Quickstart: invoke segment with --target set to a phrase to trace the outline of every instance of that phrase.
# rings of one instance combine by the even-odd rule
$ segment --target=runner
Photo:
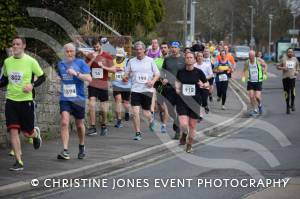
[[[90,127],[88,131],[87,135],[97,135],[96,122],[96,103],[97,99],[100,100],[101,130],[99,135],[103,136],[107,135],[108,131],[107,126],[107,117],[109,105],[108,102],[109,97],[108,96],[108,73],[117,70],[113,66],[113,60],[112,56],[102,50],[101,43],[99,39],[95,38],[92,42],[93,47],[96,52],[88,54],[86,60],[87,64],[91,67],[91,74],[93,79],[91,83],[90,82],[88,87],[89,107],[89,111]]]
[[[154,90],[153,86],[155,82],[159,79],[159,71],[153,59],[147,56],[146,56],[145,52],[146,48],[144,43],[140,41],[135,43],[134,47],[136,51],[136,57],[130,59],[127,66],[125,71],[125,75],[123,79],[124,82],[128,82],[128,78],[132,78],[131,100],[131,104],[133,113],[133,126],[136,133],[133,140],[141,140],[142,138],[140,127],[140,107],[142,107],[144,116],[146,117],[149,123],[149,127],[151,131],[154,131],[154,119],[151,114],[150,110],[152,98]]]
[[[226,45],[225,44],[224,48],[226,56],[226,58],[231,64],[232,69],[235,70],[236,66],[236,63],[233,56],[229,51],[229,47]],[[219,61],[221,60],[221,56],[220,53],[217,57],[217,60]]]
[[[117,48],[116,51],[116,58],[114,61],[114,63],[116,70],[112,77],[113,95],[115,99],[116,107],[115,107],[117,122],[115,125],[116,128],[121,128],[122,126],[122,114],[121,116],[122,108],[122,103],[125,110],[125,121],[129,121],[129,116],[130,118],[129,111],[129,102],[131,85],[131,81],[130,81],[126,84],[124,84],[123,80],[122,82],[125,71],[126,65],[128,61],[128,59],[126,59],[126,53],[123,48]]]
[[[10,48],[6,49],[6,50],[8,57],[13,56],[13,51],[11,46]],[[1,78],[3,75],[4,69],[5,68],[1,67],[3,64],[3,62],[1,62],[0,68],[1,73],[0,74],[0,80],[1,82]],[[27,141],[29,144],[33,144],[33,138],[29,137],[27,137]],[[8,154],[10,156],[15,156],[14,151],[12,148],[11,149]],[[33,92],[33,103],[35,103],[34,100],[35,95],[35,91],[33,87],[32,94]],[[33,78],[32,78],[32,83],[37,79]],[[22,151],[20,149],[20,155],[22,155]],[[36,119],[33,120],[36,122]],[[35,128],[39,128],[37,127],[35,126]],[[33,75],[34,77],[34,74]]]
[[[217,47],[214,52],[213,55],[214,58],[217,58],[220,54],[221,51],[224,50],[223,46],[221,45],[217,45]]]
[[[151,47],[149,48],[147,52],[147,56],[153,58],[154,60],[158,59],[158,61],[155,61],[155,63],[161,61],[160,59],[162,56],[162,50],[159,46],[159,44],[157,39],[154,39],[153,38]],[[157,97],[156,90],[154,90],[151,105],[150,110],[152,114],[153,117],[155,117],[155,112]],[[161,66],[162,64],[159,63],[161,68]],[[159,67],[158,69],[160,70]]]
[[[213,54],[216,48],[211,40],[210,40],[208,44],[209,51],[212,55]]]
[[[70,156],[68,149],[69,141],[69,130],[70,114],[74,116],[79,140],[79,148],[78,159],[83,159],[85,156],[85,148],[84,144],[85,138],[85,128],[84,124],[85,110],[85,102],[84,85],[84,81],[91,82],[90,69],[84,60],[75,57],[75,46],[71,43],[67,43],[69,44],[64,45],[64,49],[65,59],[61,60],[58,64],[58,75],[61,80],[60,110],[61,118],[61,137],[63,146],[63,150],[59,153],[57,157],[58,159],[69,160]]]
[[[4,61],[3,71],[3,75],[1,78],[0,87],[7,86],[5,113],[7,129],[10,134],[10,138],[12,149],[13,149],[16,161],[14,165],[9,170],[15,171],[24,170],[24,164],[21,157],[21,146],[19,132],[22,131],[25,137],[29,137],[33,138],[33,145],[34,149],[38,149],[41,147],[42,141],[39,128],[34,127],[34,108],[32,89],[40,85],[45,81],[45,77],[44,73],[36,60],[30,56],[24,53],[26,46],[26,42],[24,38],[18,36],[13,39],[12,46],[13,56],[11,56]],[[37,77],[37,81],[33,81],[33,74]]]
[[[227,59],[225,50],[222,50],[220,53],[221,58],[220,61],[216,61],[215,65],[213,70],[216,75],[215,80],[216,81],[217,93],[218,98],[217,100],[218,102],[222,100],[222,110],[225,110],[226,108],[225,106],[227,93],[228,85],[229,80],[232,69],[231,68],[231,63]]]
[[[168,110],[166,103],[166,95],[165,88],[166,88],[163,84],[163,79],[161,79],[155,83],[154,88],[156,89],[156,93],[157,103],[155,101],[155,105],[157,104],[159,109],[161,122],[162,122],[161,129],[161,133],[166,133],[167,131],[167,127],[166,125],[169,119],[169,115]],[[154,60],[157,66],[159,71],[161,71],[163,63],[166,57],[169,56],[169,47],[167,43],[166,42],[162,42],[160,48],[161,48],[162,56]]]
[[[290,114],[290,108],[293,112],[294,111],[296,110],[294,100],[295,102],[295,95],[296,97],[295,88],[296,78],[298,74],[300,69],[298,60],[297,59],[294,55],[293,49],[289,48],[288,50],[287,48],[287,56],[282,57],[280,64],[276,67],[280,70],[282,70],[283,76],[283,77],[282,81],[285,95],[286,103],[286,114]]]
[[[204,62],[203,52],[198,52],[196,56],[196,62],[194,66],[194,67],[199,69],[205,74],[206,78],[208,81],[210,83],[213,76],[212,66],[210,61],[208,62]],[[209,112],[208,103],[207,104],[209,94],[209,90],[207,89],[201,89],[201,103],[202,107],[204,107],[206,113],[208,113]],[[205,49],[209,51],[209,49],[207,48]],[[210,86],[209,87],[210,89]]]
[[[264,59],[263,58],[263,53],[261,51],[257,51],[256,56],[258,58]]]
[[[176,92],[179,96],[177,97],[176,104],[176,109],[179,116],[180,130],[181,132],[180,145],[186,145],[186,152],[190,153],[192,149],[192,145],[195,135],[196,130],[197,122],[200,117],[201,92],[201,88],[207,88],[210,87],[204,74],[201,70],[194,67],[195,61],[195,57],[193,53],[189,52],[185,54],[185,61],[186,67],[178,71],[177,75],[177,79],[175,84],[176,86]],[[188,135],[188,140],[186,144],[187,135]]]
[[[205,48],[203,54],[203,62],[211,66],[212,69],[214,66],[214,58],[211,56],[209,48]],[[214,87],[214,75],[210,78],[208,78],[209,84],[210,84],[209,93],[209,99],[211,103],[213,101],[213,97],[212,95]]]
[[[263,109],[261,97],[262,85],[263,80],[266,79],[267,75],[267,65],[262,59],[258,58],[255,57],[255,51],[251,50],[249,53],[249,60],[246,61],[245,64],[242,77],[242,81],[245,82],[246,75],[247,77],[248,75],[248,80],[247,87],[249,98],[250,98],[251,108],[248,115],[253,116],[257,114],[257,113],[262,114],[263,114]],[[258,110],[257,112],[256,105],[258,106]]]
[[[178,140],[180,136],[180,132],[178,120],[177,115],[175,111],[176,100],[177,96],[175,88],[175,84],[177,72],[181,69],[185,68],[185,60],[183,56],[181,55],[180,50],[180,46],[179,42],[175,41],[171,43],[171,55],[166,58],[165,59],[162,68],[162,72],[161,76],[163,80],[163,84],[166,88],[165,87],[166,104],[168,108],[168,112],[171,117],[172,117],[174,121],[173,125],[173,129],[175,133],[174,139]]]
[[[159,43],[157,39],[153,39],[152,41],[152,45],[151,46],[148,50],[147,52],[147,56],[148,56],[154,59],[157,58],[161,57],[162,53],[161,54],[161,49],[159,47]]]

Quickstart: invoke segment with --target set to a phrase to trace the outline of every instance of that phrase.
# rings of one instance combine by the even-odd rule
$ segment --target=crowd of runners
[[[141,127],[141,114],[147,120],[150,131],[155,131],[157,123],[154,118],[159,118],[161,124],[160,129],[161,134],[172,131],[166,127],[169,121],[173,122],[174,139],[179,140],[179,145],[185,145],[185,151],[190,154],[198,123],[210,112],[210,102],[217,101],[220,105],[220,109],[226,110],[227,92],[230,79],[237,68],[236,62],[230,51],[230,47],[222,41],[215,45],[211,41],[206,44],[196,43],[190,48],[182,49],[180,42],[176,41],[158,43],[158,39],[153,39],[151,44],[148,48],[142,41],[135,42],[133,46],[135,57],[129,57],[123,48],[117,48],[115,57],[102,50],[101,39],[93,39],[92,44],[95,52],[82,52],[83,58],[77,57],[75,44],[71,43],[64,44],[64,57],[57,65],[57,73],[61,85],[59,102],[60,108],[60,132],[62,143],[62,150],[57,154],[58,159],[66,160],[70,159],[69,146],[69,130],[70,116],[74,117],[79,140],[78,151],[78,160],[86,157],[85,142],[85,135],[92,136],[98,135],[105,136],[109,134],[108,122],[109,100],[109,92],[112,87],[114,101],[115,121],[114,128],[123,128],[123,123],[132,120],[133,128],[133,140],[139,141],[143,139],[143,131]],[[25,53],[26,43],[25,39],[21,37],[14,37],[12,44],[12,55],[5,59],[2,69],[0,87],[7,87],[5,110],[6,123],[10,138],[12,150],[11,155],[15,156],[16,162],[9,170],[23,170],[22,152],[19,134],[21,131],[25,137],[32,139],[34,149],[40,149],[42,142],[39,128],[35,126],[34,88],[39,86],[45,81],[46,76],[37,61]],[[252,49],[249,54],[249,59],[245,62],[241,81],[246,82],[251,106],[249,112],[250,116],[263,114],[263,105],[261,95],[263,81],[267,79],[267,63]],[[290,110],[295,111],[295,79],[299,70],[299,63],[293,55],[293,49],[288,49],[287,54],[278,65],[278,69],[283,70],[283,82],[287,106],[287,114],[290,114]],[[100,125],[96,124],[97,103],[100,102]],[[88,128],[86,129],[84,122],[85,117],[88,122]],[[216,99],[212,96],[216,87]],[[84,96],[86,88],[89,96]],[[89,84],[85,88],[85,82]]]

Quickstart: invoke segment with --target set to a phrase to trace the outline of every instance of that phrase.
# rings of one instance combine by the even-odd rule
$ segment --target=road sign
[[[299,33],[299,29],[289,29],[288,32],[290,35],[298,35]]]

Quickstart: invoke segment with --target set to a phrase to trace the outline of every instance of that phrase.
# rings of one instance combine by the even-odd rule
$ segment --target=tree
[[[135,35],[134,31],[137,25],[142,26],[145,30],[146,33],[151,31],[155,28],[157,23],[163,19],[164,11],[163,5],[161,0],[121,0],[123,1],[117,0],[92,0],[92,7],[93,11],[105,21],[109,21],[112,23],[108,25],[114,25],[118,32],[124,34]]]
[[[22,20],[22,17],[19,15],[18,10],[18,4],[17,0],[13,0],[9,1],[1,1],[0,6],[0,68],[2,65],[2,63],[4,59],[7,55],[6,56],[6,51],[5,49],[10,47],[12,38],[14,37],[16,33],[16,29],[15,28],[16,24]]]

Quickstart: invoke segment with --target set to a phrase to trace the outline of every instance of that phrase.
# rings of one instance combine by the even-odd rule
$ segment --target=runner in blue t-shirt
[[[70,159],[68,150],[69,136],[69,128],[70,114],[74,116],[78,133],[79,141],[79,148],[78,159],[83,159],[85,156],[84,140],[85,134],[85,127],[83,122],[85,115],[85,102],[84,81],[92,82],[92,79],[90,73],[90,69],[88,65],[81,59],[75,58],[75,46],[71,43],[69,43],[64,46],[65,59],[58,63],[58,75],[61,80],[60,110],[61,116],[61,134],[63,145],[63,150],[57,157],[58,159],[62,159],[66,160]]]

